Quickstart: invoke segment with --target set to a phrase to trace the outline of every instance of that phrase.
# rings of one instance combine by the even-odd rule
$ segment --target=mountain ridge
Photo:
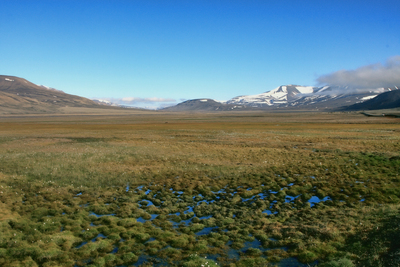
[[[379,109],[400,107],[400,103],[392,100],[400,94],[397,86],[389,88],[378,88],[366,90],[352,89],[345,87],[324,86],[320,87],[295,85],[282,85],[272,90],[256,95],[244,95],[235,97],[227,101],[218,101],[208,98],[186,100],[174,106],[160,109],[162,111],[177,111],[210,112],[223,111],[278,110],[329,111],[352,110]],[[0,75],[0,114],[15,114],[62,113],[67,108],[127,109],[127,107],[100,100],[92,100],[63,92],[54,88],[35,84],[23,78],[9,75]],[[398,92],[391,95],[395,97],[378,98],[382,93],[394,91]],[[128,107],[132,109],[144,110],[145,109]],[[370,103],[367,105],[360,105],[364,102]]]
[[[272,110],[277,109],[282,110],[302,110],[325,111],[333,111],[346,106],[350,106],[359,103],[372,99],[382,93],[391,91],[398,90],[398,87],[388,88],[378,88],[366,90],[356,89],[352,89],[345,87],[324,86],[320,87],[295,85],[282,85],[274,89],[257,95],[244,95],[235,97],[227,101],[216,104],[210,105],[212,99],[208,99],[208,103],[202,102],[198,99],[190,100],[180,103],[177,105],[163,110],[186,111],[190,110],[197,111],[202,111],[241,110],[253,110],[257,109],[268,110]],[[196,101],[196,105],[193,105],[190,101]]]
[[[89,99],[82,97],[65,93],[66,92],[49,87],[35,84],[23,78],[9,75],[0,75],[0,114],[29,114],[52,113],[62,113],[62,109],[69,108],[107,108],[107,106],[101,105]]]
[[[362,103],[358,103],[350,106],[344,107],[343,108],[344,111],[365,110],[371,110],[388,109],[399,108],[400,106],[400,90],[395,90],[386,92],[380,94],[374,98],[368,100]]]

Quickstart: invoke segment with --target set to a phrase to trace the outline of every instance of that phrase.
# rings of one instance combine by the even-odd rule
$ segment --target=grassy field
[[[198,114],[138,112],[134,114],[107,116],[88,115],[9,117],[0,117],[0,265],[9,266],[284,266],[314,265],[327,266],[398,266],[400,262],[399,204],[400,200],[400,118],[368,117],[354,113],[230,113]]]

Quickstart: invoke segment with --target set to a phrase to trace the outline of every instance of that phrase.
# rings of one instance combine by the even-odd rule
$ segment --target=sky
[[[156,108],[176,104],[188,99],[207,98],[218,100],[227,100],[240,95],[253,95],[269,91],[281,85],[294,84],[308,86],[318,86],[324,84],[343,84],[349,82],[353,85],[371,86],[389,82],[397,82],[400,76],[400,1],[304,0],[263,1],[259,0],[97,0],[0,0],[0,74],[21,77],[38,84],[52,87],[70,94],[91,98],[112,100],[117,103],[141,107]]]

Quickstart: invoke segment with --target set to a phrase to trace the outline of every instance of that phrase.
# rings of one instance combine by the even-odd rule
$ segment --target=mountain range
[[[267,92],[255,95],[247,95],[235,97],[227,101],[220,102],[210,99],[201,99],[189,100],[172,107],[165,108],[164,110],[173,111],[184,111],[193,110],[200,111],[243,110],[252,110],[259,109],[274,110],[278,109],[291,110],[297,110],[332,111],[342,109],[357,104],[366,103],[384,92],[398,91],[398,87],[369,89],[370,90],[353,89],[342,87],[325,86],[321,87],[290,85],[284,85]],[[357,105],[354,109],[364,109],[362,105]],[[389,106],[396,106],[395,103]]]
[[[171,107],[161,109],[165,111],[186,111],[207,112],[230,111],[267,110],[298,110],[321,111],[343,111],[400,108],[400,91],[396,85],[390,88],[380,88],[365,90],[342,87],[326,86],[320,87],[293,85],[284,85],[267,92],[256,95],[246,95],[235,97],[227,101],[217,101],[209,98],[188,100]],[[30,82],[25,79],[13,76],[0,75],[0,114],[18,114],[61,113],[66,109],[71,108],[106,109],[122,109],[122,106],[116,106],[109,102],[92,100],[82,97],[65,93],[59,90]]]

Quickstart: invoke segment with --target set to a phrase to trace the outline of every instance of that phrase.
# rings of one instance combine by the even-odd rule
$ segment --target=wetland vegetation
[[[132,116],[6,117],[0,119],[0,266],[317,266],[399,266],[400,262],[400,175],[400,119],[367,117],[360,114],[274,113],[154,114]]]

